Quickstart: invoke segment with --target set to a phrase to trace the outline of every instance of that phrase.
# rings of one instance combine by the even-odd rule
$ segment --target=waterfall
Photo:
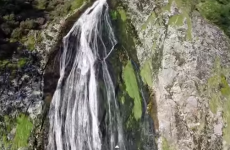
[[[47,150],[113,150],[117,148],[125,150],[125,143],[123,137],[122,121],[119,113],[117,101],[115,97],[115,92],[114,87],[108,68],[106,61],[112,51],[117,43],[111,25],[108,8],[107,0],[97,0],[91,7],[87,9],[75,23],[70,31],[63,39],[63,48],[62,55],[60,59],[60,77],[58,81],[56,90],[51,103],[49,116],[50,124]],[[99,74],[102,74],[102,76],[106,93],[106,97],[103,102],[107,105],[106,112],[107,118],[106,133],[106,137],[104,141],[102,138],[102,134],[100,130],[99,114],[98,113],[100,108],[99,104],[98,87],[99,89],[98,78]]]

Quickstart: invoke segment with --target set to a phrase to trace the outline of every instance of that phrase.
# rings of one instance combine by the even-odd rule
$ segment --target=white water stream
[[[50,108],[49,121],[50,119],[49,139],[47,147],[47,150],[113,150],[119,147],[120,150],[125,150],[125,146],[123,136],[122,122],[118,112],[119,112],[115,96],[114,86],[108,70],[106,60],[109,56],[117,42],[112,29],[109,16],[107,0],[98,0],[81,15],[67,35],[63,39],[63,51],[60,60],[60,76],[55,93],[54,94]],[[102,71],[102,74],[107,97],[103,100],[107,107],[106,112],[107,116],[106,135],[106,140],[103,140],[99,125],[99,115],[98,113],[100,108],[99,104],[98,87],[99,89],[98,78],[99,71]],[[101,69],[97,67],[101,65]],[[66,72],[69,68],[69,73]]]

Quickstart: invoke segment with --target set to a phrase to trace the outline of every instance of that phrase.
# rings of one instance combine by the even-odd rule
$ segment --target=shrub
[[[20,28],[25,29],[35,29],[37,27],[37,23],[33,20],[31,20],[27,19],[26,21],[22,21],[20,24]]]
[[[224,30],[227,35],[230,36],[230,17],[230,0],[203,0],[197,7],[201,14],[212,22],[214,23]]]
[[[36,8],[39,9],[46,9],[48,2],[47,0],[37,0],[36,2],[35,0],[36,6]]]
[[[16,19],[15,18],[15,17],[13,13],[9,14],[11,15],[7,15],[3,16],[4,20],[8,21]]]
[[[11,37],[15,39],[20,39],[18,38],[22,37],[23,33],[23,30],[20,28],[15,28],[17,29],[14,29],[11,35]]]

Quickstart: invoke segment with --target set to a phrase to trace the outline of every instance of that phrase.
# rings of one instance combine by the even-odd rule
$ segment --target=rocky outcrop
[[[122,0],[122,4],[126,14],[133,26],[139,40],[135,45],[137,55],[141,70],[142,80],[154,91],[157,108],[154,120],[156,131],[159,135],[157,141],[158,145],[158,149],[166,150],[177,149],[183,150],[198,149],[225,149],[229,149],[229,107],[229,72],[230,55],[229,50],[229,39],[220,29],[201,17],[199,13],[193,9],[192,4],[186,3],[180,0],[159,1],[147,0],[137,1],[139,0]]]
[[[111,16],[118,42],[108,61],[110,70],[116,89],[116,96],[120,103],[120,113],[123,119],[124,130],[129,149],[189,150],[194,149],[217,150],[228,150],[230,146],[230,87],[229,68],[230,64],[229,39],[220,29],[203,18],[196,10],[193,3],[180,0],[122,0],[118,1],[110,0]],[[0,149],[7,148],[24,149],[29,148],[42,150],[47,141],[46,136],[48,127],[46,116],[49,103],[55,90],[58,77],[58,62],[62,39],[78,17],[91,3],[91,1],[74,13],[58,22],[49,22],[43,26],[41,33],[34,31],[28,33],[28,38],[22,51],[17,49],[19,43],[13,41],[10,45],[4,41],[0,48]],[[35,45],[35,52],[27,47],[31,45]],[[16,135],[25,134],[25,138],[21,139]],[[13,50],[6,53],[3,48]],[[7,57],[12,59],[1,60]],[[40,42],[34,44],[34,40]]]

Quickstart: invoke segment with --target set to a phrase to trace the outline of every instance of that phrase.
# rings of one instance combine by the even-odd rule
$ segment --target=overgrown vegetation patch
[[[197,5],[197,9],[200,11],[203,16],[212,22],[217,25],[222,29],[223,29],[225,33],[229,36],[230,36],[230,17],[229,19],[230,13],[230,0],[200,0],[199,4]]]
[[[4,126],[0,128],[2,128],[5,130],[0,130],[0,133],[2,137],[2,139],[0,138],[3,142],[3,143],[0,143],[1,144],[3,145],[3,147],[0,146],[0,148],[7,148],[11,149],[12,150],[16,150],[19,148],[24,148],[28,146],[28,141],[33,127],[33,123],[31,121],[29,117],[24,114],[20,114],[17,118],[14,119],[14,118],[8,116],[4,116],[4,122],[3,120]],[[16,127],[16,128],[13,127],[17,126]]]
[[[227,80],[227,76],[229,75],[229,69],[227,68],[222,68],[220,64],[220,60],[218,59],[217,59],[213,70],[212,77],[209,78],[207,86],[207,95],[208,95],[210,99],[209,102],[209,106],[212,112],[212,113],[216,114],[218,110],[223,112],[223,118],[225,126],[224,125],[223,132],[223,138],[229,146],[230,140],[230,87]]]
[[[138,85],[135,73],[133,67],[130,60],[129,62],[128,60],[128,62],[123,71],[123,78],[125,83],[126,89],[126,90],[131,98],[133,98],[134,102],[133,113],[136,120],[140,119],[142,114],[142,103],[141,99]]]

